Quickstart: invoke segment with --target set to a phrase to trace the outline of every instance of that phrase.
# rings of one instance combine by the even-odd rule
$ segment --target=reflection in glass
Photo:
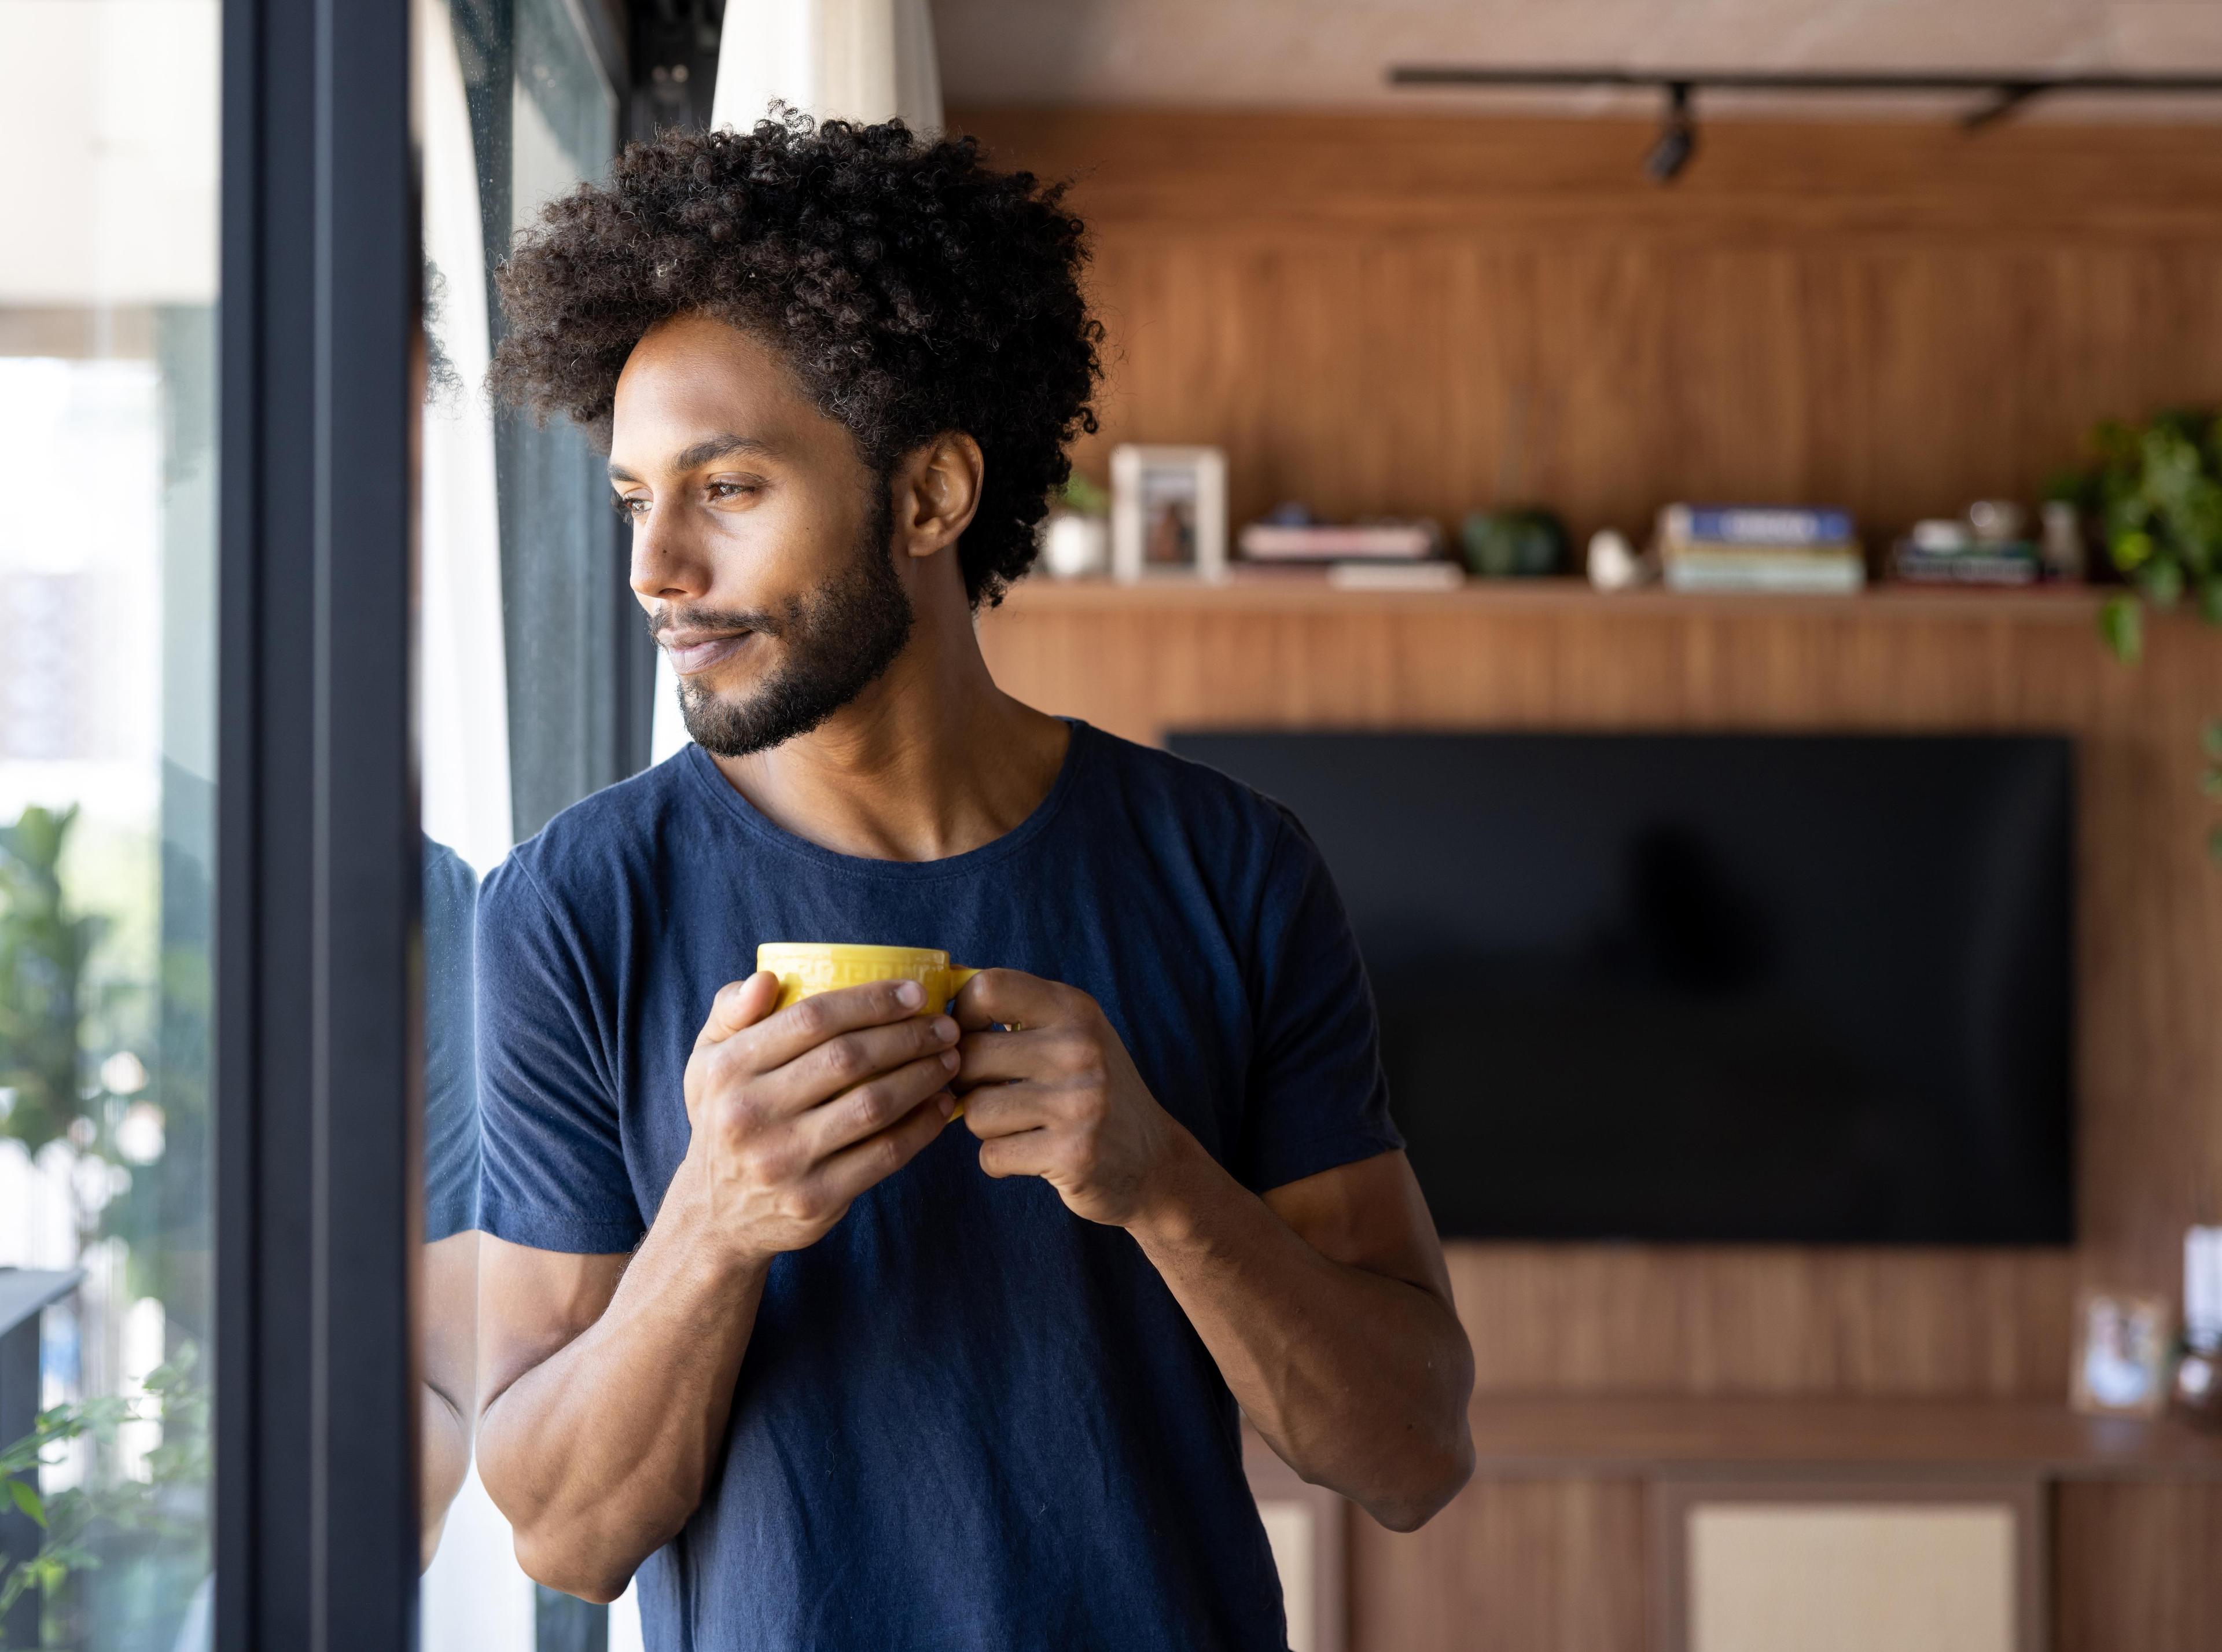
[[[18,507],[0,519],[0,1466],[19,1489],[0,1497],[0,1644],[123,1652],[194,1652],[208,1644],[210,873],[214,820],[215,482],[213,366],[217,226],[218,11],[215,0],[82,0],[69,6],[0,6],[0,148],[20,158],[0,187],[0,487]],[[57,1297],[13,1326],[9,1306]]]
[[[499,316],[490,275],[512,237],[551,198],[605,168],[616,144],[616,102],[566,0],[413,0],[414,66],[425,270],[425,396],[419,448],[419,745],[424,813],[426,1081],[424,1228],[420,1311],[424,1367],[423,1643],[427,1652],[528,1652],[568,1643],[581,1625],[541,1624],[545,1607],[514,1561],[509,1530],[468,1470],[476,1228],[477,1121],[471,1019],[471,916],[478,879],[556,811],[621,775],[612,684],[625,641],[616,616],[637,630],[598,456],[568,425],[544,430],[493,407],[482,387]]]

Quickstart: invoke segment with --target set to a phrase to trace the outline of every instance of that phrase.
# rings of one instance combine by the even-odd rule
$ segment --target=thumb
[[[775,1006],[779,995],[778,977],[761,969],[744,980],[729,983],[719,990],[696,1045],[697,1050],[719,1042],[763,1019]]]

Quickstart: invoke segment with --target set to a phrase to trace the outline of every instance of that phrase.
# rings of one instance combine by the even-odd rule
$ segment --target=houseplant
[[[2110,565],[2127,581],[2129,588],[2110,596],[2100,611],[2101,632],[2117,657],[2131,662],[2142,654],[2145,608],[2169,611],[2188,603],[2208,622],[2222,625],[2222,416],[2210,410],[2179,410],[2161,413],[2142,426],[2105,420],[2092,432],[2090,466],[2056,478],[2048,496],[2075,504],[2098,529]]]

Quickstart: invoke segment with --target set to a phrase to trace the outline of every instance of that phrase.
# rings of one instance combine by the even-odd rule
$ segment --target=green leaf
[[[2202,732],[2202,746],[2207,757],[2222,763],[2222,719],[2206,725]]]
[[[2143,644],[2142,604],[2132,595],[2117,594],[2109,598],[2101,607],[2099,618],[2101,635],[2109,650],[2124,663],[2133,663],[2141,658]]]
[[[2209,625],[2222,625],[2222,569],[2209,573],[2200,581],[2198,590],[2198,607],[2200,617]]]
[[[2173,610],[2181,600],[2184,587],[2184,575],[2181,565],[2172,558],[2163,557],[2152,560],[2139,573],[2137,582],[2146,599],[2156,607],[2163,611]]]
[[[2112,560],[2118,570],[2125,574],[2132,574],[2146,564],[2155,554],[2156,545],[2152,535],[2140,528],[2118,531],[2111,538],[2109,549]]]
[[[6,1483],[12,1499],[18,1509],[42,1530],[47,1529],[47,1522],[44,1502],[37,1492],[27,1482],[22,1479],[10,1479]]]

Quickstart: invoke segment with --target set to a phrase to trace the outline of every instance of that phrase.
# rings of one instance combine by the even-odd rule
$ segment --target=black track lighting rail
[[[1661,182],[1670,181],[1686,164],[1695,148],[1694,104],[1698,91],[1821,95],[1867,93],[1988,94],[1988,99],[1961,118],[1965,129],[1977,130],[2041,97],[2066,93],[2151,95],[2208,95],[2222,93],[2222,75],[2086,72],[1821,71],[1715,71],[1422,65],[1390,66],[1386,74],[1391,86],[1489,89],[1600,87],[1657,91],[1664,95],[1664,123],[1660,140],[1646,160],[1647,169]]]
[[[2086,72],[2034,73],[2025,72],[1748,71],[1643,70],[1595,67],[1505,67],[1448,65],[1391,66],[1386,73],[1390,85],[1446,87],[1616,87],[1657,90],[1687,97],[1700,90],[1792,93],[1990,93],[1991,101],[1965,118],[1970,127],[1986,123],[2036,97],[2062,93],[2222,94],[2222,75]]]

